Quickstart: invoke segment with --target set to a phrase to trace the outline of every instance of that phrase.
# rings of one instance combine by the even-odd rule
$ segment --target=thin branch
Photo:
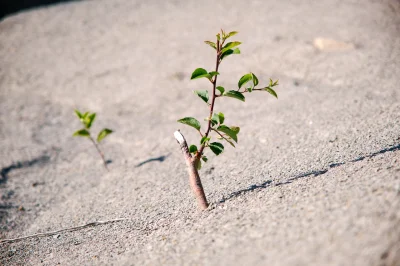
[[[78,226],[74,227],[67,228],[55,231],[34,234],[16,238],[10,239],[6,239],[0,240],[0,244],[6,243],[10,243],[18,241],[36,237],[42,237],[54,235],[64,232],[69,232],[78,230],[83,229],[89,227],[101,225],[111,223],[127,220],[130,220],[127,218],[120,218],[111,220],[103,221],[97,221]]]
[[[219,136],[225,140],[234,147],[236,146],[229,140],[225,137],[218,131],[213,128],[211,128],[212,130],[216,132]]]
[[[98,146],[98,145],[92,137],[93,136],[89,135],[90,140],[91,140],[100,156],[103,162],[103,164],[106,170],[109,171],[108,166],[107,168],[107,163],[106,161],[103,153]]]

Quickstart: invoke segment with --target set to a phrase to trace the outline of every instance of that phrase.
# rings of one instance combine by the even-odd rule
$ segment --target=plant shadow
[[[398,144],[378,151],[364,156],[361,156],[352,160],[345,162],[334,163],[329,165],[328,168],[306,172],[290,178],[285,181],[273,184],[273,180],[268,180],[260,184],[254,184],[247,188],[236,191],[231,193],[227,196],[218,201],[218,203],[223,203],[226,201],[239,196],[246,193],[251,192],[258,189],[264,189],[271,186],[279,186],[289,184],[298,179],[310,176],[314,176],[314,177],[325,174],[331,169],[348,163],[352,163],[356,162],[361,161],[367,158],[372,158],[378,155],[388,152],[400,150],[400,144]]]
[[[148,159],[136,165],[135,167],[140,167],[144,165],[145,164],[156,161],[162,162],[166,160],[165,159],[169,157],[171,153],[167,153],[169,154],[153,158]]]

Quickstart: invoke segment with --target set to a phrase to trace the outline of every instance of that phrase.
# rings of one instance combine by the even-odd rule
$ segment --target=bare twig
[[[187,143],[184,137],[180,132],[181,131],[175,131],[174,134],[175,138],[179,144],[183,154],[188,168],[189,178],[190,185],[195,196],[201,209],[203,209],[203,210],[208,208],[208,204],[203,188],[200,177],[197,170],[196,165],[197,162],[195,157],[192,157],[190,153],[188,148]]]
[[[128,220],[128,218],[119,218],[117,219],[110,220],[104,221],[97,221],[78,226],[74,227],[67,228],[55,231],[42,233],[39,233],[25,236],[11,239],[4,239],[0,240],[0,244],[9,243],[36,237],[42,237],[54,235],[64,232],[69,232],[78,230],[83,229],[89,227],[100,225],[117,222],[121,221]]]

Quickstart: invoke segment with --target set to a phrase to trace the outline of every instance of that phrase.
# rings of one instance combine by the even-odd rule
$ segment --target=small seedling
[[[105,128],[100,131],[98,135],[96,141],[92,136],[90,130],[91,127],[96,117],[96,113],[85,112],[83,114],[77,110],[74,111],[84,126],[84,128],[77,131],[72,135],[75,136],[84,137],[88,137],[91,141],[95,147],[100,156],[107,171],[108,171],[107,163],[104,156],[103,152],[101,151],[99,147],[99,143],[106,137],[113,132],[111,129]]]
[[[198,68],[191,74],[191,80],[195,79],[204,78],[211,83],[211,98],[208,90],[201,90],[193,91],[209,106],[209,115],[205,120],[207,124],[206,130],[202,133],[200,121],[192,117],[186,117],[177,121],[197,129],[200,136],[199,147],[192,145],[188,146],[184,137],[179,130],[174,133],[174,135],[179,144],[185,158],[188,169],[190,185],[197,199],[201,209],[206,209],[208,205],[204,192],[198,171],[201,167],[201,160],[205,163],[208,159],[204,154],[205,149],[208,148],[217,156],[224,151],[224,147],[222,143],[211,139],[215,137],[230,144],[234,147],[238,140],[238,135],[240,128],[236,126],[229,126],[225,124],[226,116],[221,112],[214,112],[215,103],[217,98],[221,99],[228,97],[245,102],[245,93],[251,93],[255,91],[266,91],[277,98],[277,94],[273,88],[278,85],[278,80],[274,81],[269,78],[269,85],[262,87],[257,87],[260,81],[254,73],[249,73],[242,76],[238,82],[238,88],[234,90],[225,90],[225,88],[217,85],[218,72],[221,62],[231,55],[240,53],[238,46],[242,43],[237,41],[225,42],[231,37],[238,33],[235,31],[227,33],[222,30],[216,36],[216,42],[206,41],[204,42],[214,49],[216,53],[216,59],[215,70],[210,72],[203,68]],[[214,132],[214,136],[210,135]]]

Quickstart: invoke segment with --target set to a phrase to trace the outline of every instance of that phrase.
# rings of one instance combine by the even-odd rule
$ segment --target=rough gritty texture
[[[0,22],[0,143],[1,191],[0,214],[1,237],[8,238],[80,225],[90,221],[124,218],[128,220],[53,236],[0,245],[1,264],[12,265],[158,265],[400,265],[400,60],[400,3],[396,0],[372,1],[201,1],[85,1],[36,10],[7,18]],[[212,38],[220,27],[241,32],[237,39],[243,41],[242,55],[229,57],[221,66],[221,86],[234,87],[241,74],[250,71],[257,73],[262,84],[270,77],[280,79],[279,101],[266,94],[249,95],[245,104],[231,99],[217,102],[216,110],[225,112],[227,124],[242,126],[237,149],[226,146],[226,153],[216,158],[212,155],[200,173],[206,193],[213,207],[200,213],[189,189],[184,161],[172,133],[179,127],[190,144],[199,141],[194,131],[175,122],[184,116],[206,117],[206,106],[190,91],[210,85],[203,81],[188,81],[191,71],[198,66],[212,69],[214,60],[212,50],[202,42]],[[107,126],[116,131],[101,145],[111,162],[110,173],[105,172],[91,142],[72,138],[70,134],[80,126],[73,113],[74,108],[98,112],[95,131]],[[317,50],[313,45],[315,38],[325,38],[352,45],[350,49]],[[160,156],[164,159],[138,164]]]

